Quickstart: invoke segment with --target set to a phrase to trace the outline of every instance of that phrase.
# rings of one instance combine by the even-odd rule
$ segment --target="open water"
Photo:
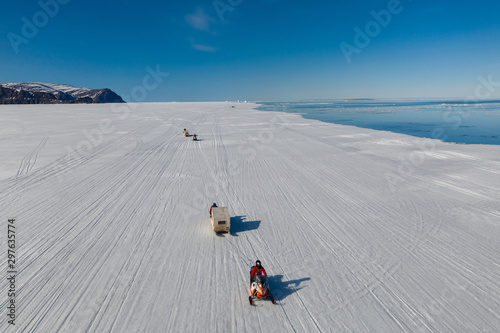
[[[448,142],[471,144],[500,144],[500,100],[495,100],[478,102],[423,100],[338,100],[322,102],[261,102],[260,110],[280,111],[301,114],[304,118],[320,120],[326,122],[401,133],[419,137],[433,138]]]

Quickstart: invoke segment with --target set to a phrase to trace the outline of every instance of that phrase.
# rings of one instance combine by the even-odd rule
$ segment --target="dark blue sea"
[[[364,100],[341,100],[322,102],[261,102],[260,110],[278,111],[301,114],[304,118],[339,124],[351,125],[359,127],[388,131],[422,137],[437,139],[448,142],[471,144],[487,144],[500,145],[500,100],[495,100],[475,102],[424,100]]]

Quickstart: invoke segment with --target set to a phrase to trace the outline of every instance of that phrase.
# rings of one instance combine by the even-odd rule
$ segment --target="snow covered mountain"
[[[121,97],[111,90],[106,88],[102,89],[79,88],[72,86],[63,84],[41,83],[0,83],[0,104],[44,104],[67,103],[126,103]]]

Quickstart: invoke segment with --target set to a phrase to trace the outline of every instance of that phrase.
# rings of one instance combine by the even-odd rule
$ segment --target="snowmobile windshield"
[[[256,275],[256,281],[260,284],[262,285],[265,284],[267,276],[262,274],[258,275]]]

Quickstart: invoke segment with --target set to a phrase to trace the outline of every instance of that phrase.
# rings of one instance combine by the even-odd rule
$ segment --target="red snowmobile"
[[[260,299],[264,299],[269,298],[274,305],[276,302],[270,290],[267,280],[267,275],[263,274],[258,274],[253,277],[251,276],[250,294],[249,299],[250,305],[254,305],[254,300]]]

